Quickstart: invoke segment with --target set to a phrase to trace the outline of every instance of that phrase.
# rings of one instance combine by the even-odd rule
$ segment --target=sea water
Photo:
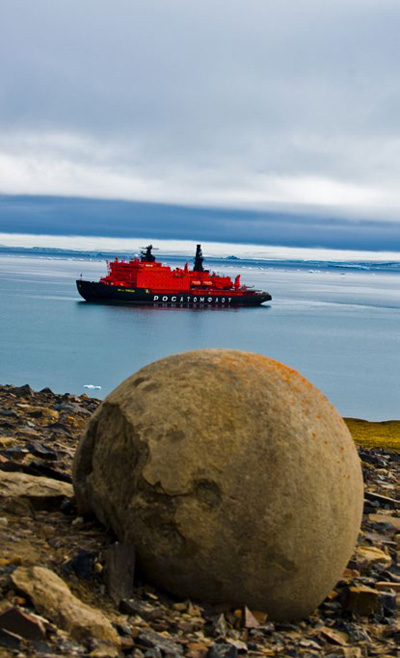
[[[105,274],[106,263],[102,259],[28,256],[1,254],[0,259],[0,383],[18,385],[29,383],[35,390],[48,386],[56,392],[88,393],[102,398],[125,378],[148,363],[173,353],[206,347],[233,348],[256,352],[278,360],[297,370],[325,393],[342,415],[377,420],[400,418],[400,263],[334,263],[255,260],[215,261],[210,265],[221,274],[242,275],[242,282],[270,292],[273,299],[269,304],[254,308],[222,309],[119,306],[86,303],[78,295],[74,281],[82,274],[85,279],[97,280]],[[168,264],[182,265],[182,261],[171,259]]]

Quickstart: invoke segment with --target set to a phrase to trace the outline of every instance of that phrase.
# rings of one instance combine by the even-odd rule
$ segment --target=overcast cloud
[[[0,194],[48,194],[276,210],[400,222],[400,2],[393,0],[181,0],[2,0],[0,11]]]

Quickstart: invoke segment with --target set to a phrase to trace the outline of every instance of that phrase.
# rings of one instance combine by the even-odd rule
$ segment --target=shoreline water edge
[[[400,419],[391,419],[379,421],[372,421],[359,418],[343,417],[353,439],[357,445],[372,448],[381,448],[400,451]],[[26,391],[28,396],[40,396],[44,393],[58,399],[86,399],[94,411],[97,406],[103,402],[103,400],[84,393],[80,395],[67,393],[55,393],[48,386],[40,391],[33,391],[29,384],[18,386],[10,384],[0,385],[0,390],[4,392],[10,391],[11,396],[14,397],[13,391],[21,391],[21,395]],[[8,426],[0,408],[0,435],[2,424]],[[4,415],[8,417],[17,417],[4,411]],[[102,388],[90,385],[86,388]]]

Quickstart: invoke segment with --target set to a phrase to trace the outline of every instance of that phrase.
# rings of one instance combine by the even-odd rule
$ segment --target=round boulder
[[[203,349],[171,356],[146,366],[117,387],[96,410],[79,445],[74,464],[74,484],[80,513],[93,511],[102,522],[113,530],[120,540],[135,545],[139,568],[149,581],[180,596],[213,603],[229,603],[267,612],[271,619],[295,619],[308,615],[324,598],[339,579],[353,551],[361,521],[363,501],[363,484],[359,458],[345,422],[322,393],[296,372],[266,357],[237,350]]]

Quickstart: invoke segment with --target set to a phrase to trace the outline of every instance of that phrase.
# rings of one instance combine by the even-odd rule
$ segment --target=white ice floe
[[[222,258],[229,254],[241,259],[284,260],[292,260],[342,262],[358,261],[363,262],[398,262],[400,252],[349,250],[315,247],[295,247],[272,245],[261,245],[221,243],[202,240],[203,253],[209,258],[216,257]],[[26,248],[41,247],[63,249],[72,249],[78,251],[117,251],[139,253],[141,247],[154,241],[154,237],[131,238],[96,236],[64,236],[5,233],[0,232],[0,245],[6,247],[22,247]],[[192,259],[195,244],[195,240],[176,240],[158,239],[157,244],[162,254],[170,256],[184,256]]]

